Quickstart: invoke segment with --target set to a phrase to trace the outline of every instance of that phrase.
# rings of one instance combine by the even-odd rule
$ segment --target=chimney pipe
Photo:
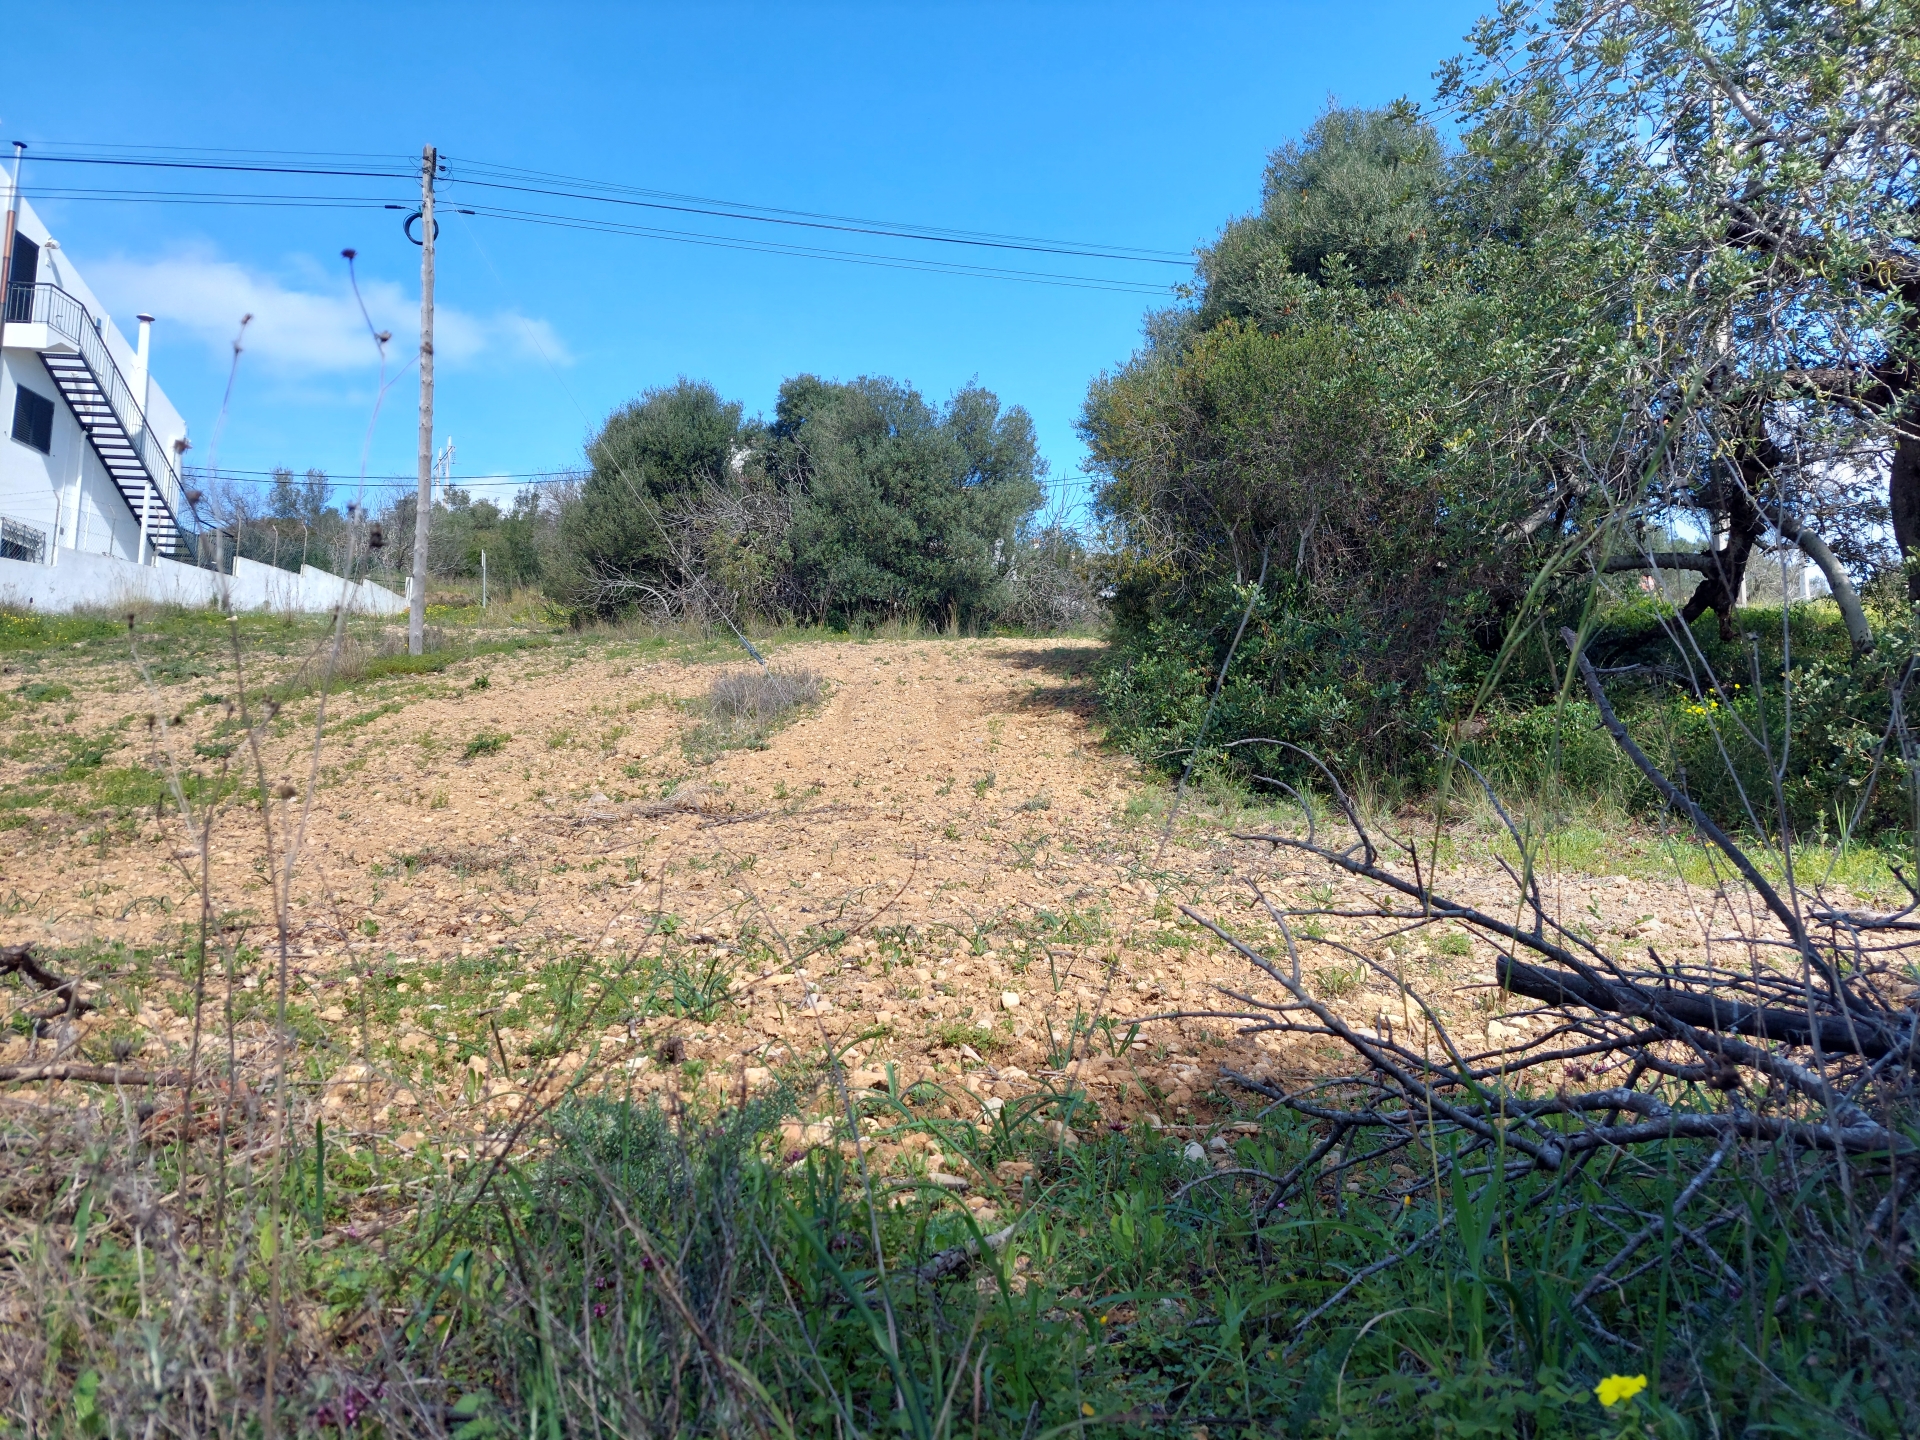
[[[151,331],[154,317],[142,312],[136,316],[138,322],[137,341],[132,389],[144,424],[149,391]],[[144,480],[140,514],[138,562],[143,565],[148,563],[150,532],[150,516],[153,500],[151,476],[149,472]],[[148,468],[143,461],[143,472]]]
[[[143,417],[148,407],[151,333],[154,318],[151,314],[141,313],[136,316],[138,327],[133,382],[134,395]]]

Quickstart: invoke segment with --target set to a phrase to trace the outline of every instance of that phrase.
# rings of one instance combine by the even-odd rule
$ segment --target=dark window
[[[6,318],[8,322],[25,323],[31,321],[33,288],[37,280],[37,267],[40,251],[39,245],[16,232],[9,273]]]
[[[13,439],[50,455],[54,413],[54,401],[22,386],[16,386],[16,400],[11,431]]]
[[[37,282],[37,268],[41,246],[16,231],[14,241],[9,279],[9,284],[31,286]]]

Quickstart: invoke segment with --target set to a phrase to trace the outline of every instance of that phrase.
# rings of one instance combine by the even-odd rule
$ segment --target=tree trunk
[[[1920,434],[1913,433],[1920,418],[1903,416],[1898,422],[1899,426],[1890,469],[1888,498],[1893,534],[1903,562],[1920,561]],[[1908,570],[1909,601],[1920,602],[1920,565]]]
[[[1905,403],[1916,389],[1916,367],[1912,357],[1914,343],[1920,340],[1913,317],[1920,312],[1920,279],[1907,279],[1898,287],[1910,317],[1903,338],[1907,358],[1895,373],[1884,375],[1890,392],[1888,412],[1895,424],[1896,436],[1889,477],[1888,501],[1893,533],[1902,561],[1910,562],[1920,559],[1920,418]],[[1920,602],[1920,566],[1908,571],[1909,601]]]
[[[1767,523],[1754,498],[1770,492],[1774,466],[1781,457],[1775,444],[1764,434],[1764,418],[1756,417],[1755,427],[1760,432],[1741,445],[1738,461],[1739,483],[1728,480],[1720,482],[1721,503],[1711,507],[1716,511],[1724,509],[1731,521],[1726,549],[1708,553],[1714,562],[1682,610],[1681,619],[1688,626],[1709,610],[1717,613],[1722,641],[1734,640],[1733,614],[1753,547],[1765,535]]]

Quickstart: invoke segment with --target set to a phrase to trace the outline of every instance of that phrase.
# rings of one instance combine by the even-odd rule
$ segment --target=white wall
[[[79,429],[43,367],[31,351],[14,350],[5,352],[0,369],[0,515],[34,527],[52,539],[55,532],[55,509],[61,484],[68,474],[68,461],[76,459],[68,430]],[[56,405],[52,452],[49,456],[11,437],[17,390],[23,380],[28,389],[53,399]]]
[[[233,577],[163,559],[142,567],[128,559],[81,552],[63,553],[57,567],[0,558],[0,605],[57,613],[81,608],[111,610],[128,604],[150,603],[233,609],[329,613],[345,599],[352,613],[399,615],[407,609],[404,598],[368,581],[346,584],[340,578],[308,566],[300,575],[239,558]]]

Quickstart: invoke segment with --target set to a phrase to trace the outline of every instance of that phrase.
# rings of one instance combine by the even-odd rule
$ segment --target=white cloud
[[[161,327],[155,341],[163,344],[169,331],[202,343],[224,363],[242,316],[252,314],[243,342],[248,362],[290,376],[366,372],[378,363],[375,345],[343,272],[334,278],[308,260],[293,262],[300,275],[290,282],[204,249],[183,251],[157,260],[112,259],[87,265],[85,277],[117,313],[139,310],[155,315]],[[567,349],[550,323],[509,310],[481,313],[442,303],[436,307],[436,362],[458,367],[515,359],[571,363]],[[392,281],[362,278],[360,290],[375,329],[390,331],[389,371],[413,359],[418,343],[419,300]]]

